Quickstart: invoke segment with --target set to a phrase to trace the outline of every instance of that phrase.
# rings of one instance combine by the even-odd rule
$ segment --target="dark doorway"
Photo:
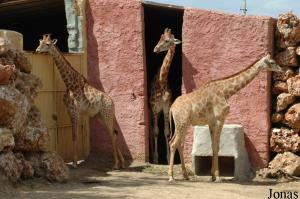
[[[172,34],[178,39],[181,40],[183,17],[184,12],[183,8],[173,7],[169,7],[158,5],[148,4],[144,4],[145,40],[146,57],[147,73],[148,96],[150,96],[150,89],[152,81],[155,75],[159,70],[159,69],[167,52],[156,54],[152,51],[160,38],[161,34],[163,34],[165,28],[169,28],[172,30]],[[168,79],[169,84],[172,91],[172,100],[174,101],[177,97],[181,95],[182,75],[182,47],[180,43],[176,48],[175,54],[171,64]],[[167,164],[166,151],[166,144],[164,136],[164,122],[163,113],[159,118],[159,129],[158,146],[159,164]],[[150,126],[152,125],[152,114],[149,108],[149,117],[150,121],[149,122]],[[178,153],[175,158],[175,163],[180,163]],[[150,152],[149,157],[151,163],[153,162],[153,158]],[[150,127],[149,131],[153,129]]]
[[[53,0],[49,1],[41,0],[28,1],[14,0],[9,1],[0,1],[0,29],[4,29],[11,30],[19,32],[23,34],[24,50],[31,51],[35,50],[39,43],[39,39],[41,39],[43,34],[47,33],[51,33],[53,38],[57,38],[58,40],[57,45],[60,50],[66,52],[68,51],[68,46],[67,42],[68,36],[64,0]]]

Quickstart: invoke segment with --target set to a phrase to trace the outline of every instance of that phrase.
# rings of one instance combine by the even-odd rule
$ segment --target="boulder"
[[[297,103],[290,107],[286,113],[285,112],[284,123],[293,129],[294,131],[299,132],[300,128],[300,103]]]
[[[285,109],[291,104],[295,102],[296,98],[296,97],[288,93],[281,93],[281,94],[277,96],[276,108],[276,112],[279,112]]]
[[[53,182],[65,182],[69,177],[69,170],[63,160],[57,153],[53,152],[32,152],[27,154],[26,155],[26,159],[30,162],[34,169],[35,173],[35,175],[40,177],[44,177],[50,181]]]
[[[283,48],[294,46],[298,45],[297,44],[300,40],[300,24],[298,19],[296,15],[295,16],[292,12],[288,12],[288,13],[280,15],[278,18],[277,23],[277,31],[276,35],[277,39],[276,40],[278,41],[277,44],[278,47]]]
[[[280,66],[284,66],[289,67],[287,66],[294,67],[298,66],[296,50],[296,47],[289,47],[283,51],[278,53],[274,58],[276,61]]]
[[[18,70],[19,69],[22,72],[26,73],[30,73],[32,69],[32,67],[29,61],[23,52],[15,49],[9,49],[4,53],[0,54],[0,64],[7,65],[7,64],[10,65],[14,64]]]
[[[34,103],[34,99],[37,95],[38,91],[42,86],[42,83],[40,79],[34,75],[33,74],[29,74],[18,71],[18,78],[16,79],[15,86],[21,93],[25,95],[32,104]]]
[[[263,169],[258,172],[259,175],[265,178],[269,177],[270,178],[289,177],[295,176],[296,177],[300,177],[300,157],[290,152],[286,152],[282,154],[277,154],[277,156],[269,163],[268,167]]]
[[[9,86],[0,86],[0,125],[8,128],[11,129],[14,135],[23,131],[27,121],[27,115],[31,107],[31,106],[26,96],[21,93],[11,85],[11,86],[7,85]]]
[[[296,96],[300,96],[300,75],[296,75],[295,77],[290,78],[287,80],[288,90],[289,93]]]
[[[26,160],[23,154],[21,153],[16,153],[14,154],[16,158],[20,161],[23,167],[21,175],[22,180],[23,179],[28,179],[33,177],[34,175],[34,170],[30,162]]]
[[[275,94],[279,94],[283,92],[288,93],[288,86],[286,82],[280,81],[276,81],[273,86],[273,93]]]
[[[291,68],[287,67],[282,67],[282,68],[284,72],[282,73],[274,73],[273,76],[273,80],[276,81],[281,81],[285,82],[286,81],[290,78],[295,76],[296,75],[294,71]]]
[[[294,153],[300,150],[300,138],[298,135],[298,133],[291,129],[283,128],[279,129],[277,128],[273,128],[272,131],[270,141],[270,146],[272,151],[275,152],[279,153],[288,152],[294,152]]]
[[[6,151],[12,149],[15,145],[14,138],[11,130],[6,128],[0,128],[0,151],[4,151],[4,150]]]
[[[4,65],[0,64],[0,85],[4,85],[8,84],[12,82],[16,79],[17,75],[16,70],[14,65]]]
[[[20,178],[22,173],[23,167],[23,166],[20,160],[17,159],[13,153],[14,152],[9,151],[0,154],[0,173],[8,178],[11,182],[15,182],[19,181]]]
[[[271,117],[271,121],[274,123],[278,123],[282,121],[283,117],[283,114],[281,113],[273,113]]]
[[[28,114],[28,118],[27,123],[25,130],[15,135],[15,140],[16,144],[15,149],[21,151],[45,151],[49,150],[50,139],[50,135],[45,125],[42,123],[41,118],[41,114],[39,110],[36,106],[32,106]]]

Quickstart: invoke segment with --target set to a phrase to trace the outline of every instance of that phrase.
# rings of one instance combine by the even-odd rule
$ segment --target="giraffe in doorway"
[[[169,163],[169,126],[168,119],[169,111],[171,104],[171,100],[172,94],[168,84],[168,76],[170,67],[175,51],[176,44],[182,43],[181,41],[175,38],[173,34],[171,34],[171,29],[166,28],[161,36],[159,41],[155,47],[153,52],[157,53],[167,51],[167,53],[164,59],[160,69],[155,76],[152,82],[151,86],[149,102],[153,118],[153,128],[150,132],[150,145],[154,163],[158,163],[158,137],[159,131],[158,124],[159,115],[162,111],[164,115],[164,134],[166,143],[167,151],[167,159]]]
[[[181,96],[177,98],[171,107],[169,116],[171,132],[172,132],[172,124],[174,124],[175,132],[170,141],[170,162],[168,174],[169,176],[169,181],[173,181],[173,171],[174,155],[177,148],[178,150],[181,161],[182,173],[184,178],[188,180],[188,175],[185,166],[183,154],[184,142],[187,128],[191,125],[208,125],[209,127],[212,143],[212,150],[213,154],[211,171],[212,181],[220,181],[218,163],[218,156],[220,136],[226,116],[229,112],[230,107],[227,101],[230,97],[251,82],[259,72],[265,70],[269,71],[282,72],[281,68],[268,54],[245,69],[231,76],[221,79],[209,82],[200,88],[190,93]]]
[[[105,93],[95,88],[88,83],[85,77],[78,73],[64,57],[59,50],[55,45],[57,41],[56,39],[51,39],[49,34],[44,34],[35,52],[44,53],[49,53],[53,58],[56,66],[66,86],[66,91],[64,95],[63,101],[66,106],[71,120],[72,126],[73,156],[73,166],[77,168],[77,122],[79,113],[86,114],[92,117],[94,116],[106,127],[111,139],[114,159],[114,168],[124,167],[124,159],[122,154],[117,144],[117,131],[115,128],[116,120],[113,99]]]

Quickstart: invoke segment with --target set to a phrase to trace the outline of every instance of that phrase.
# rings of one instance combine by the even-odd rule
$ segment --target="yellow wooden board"
[[[42,120],[46,125],[50,134],[50,150],[58,152],[63,157],[65,161],[72,161],[73,147],[70,117],[68,115],[67,110],[63,102],[63,95],[65,90],[65,86],[55,65],[51,56],[44,54],[39,54],[28,52],[27,55],[29,60],[32,65],[32,74],[36,75],[42,80],[43,86],[35,100],[36,106],[41,110]],[[90,150],[89,127],[88,118],[82,115],[78,120],[78,143],[77,150],[79,159],[85,159],[88,155]],[[87,71],[84,54],[76,53],[64,53],[65,57],[78,72],[86,77]]]

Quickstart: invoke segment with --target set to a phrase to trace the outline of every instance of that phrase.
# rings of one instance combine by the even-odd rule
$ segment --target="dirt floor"
[[[213,199],[225,198],[228,199],[263,199],[268,198],[271,189],[274,191],[295,191],[300,192],[300,181],[280,181],[256,179],[252,181],[242,183],[234,181],[229,178],[223,178],[222,183],[211,183],[209,177],[201,177],[193,175],[190,170],[190,180],[185,182],[180,174],[180,165],[175,165],[175,173],[176,183],[169,183],[167,175],[167,166],[163,165],[154,165],[138,163],[133,163],[129,168],[119,171],[113,171],[107,168],[106,163],[99,161],[90,161],[80,164],[78,169],[70,169],[71,179],[66,183],[50,183],[42,179],[36,179],[24,181],[15,187],[7,184],[0,186],[0,198],[35,199],[44,199],[93,198],[97,199],[106,198],[159,198],[168,199],[166,198]]]

